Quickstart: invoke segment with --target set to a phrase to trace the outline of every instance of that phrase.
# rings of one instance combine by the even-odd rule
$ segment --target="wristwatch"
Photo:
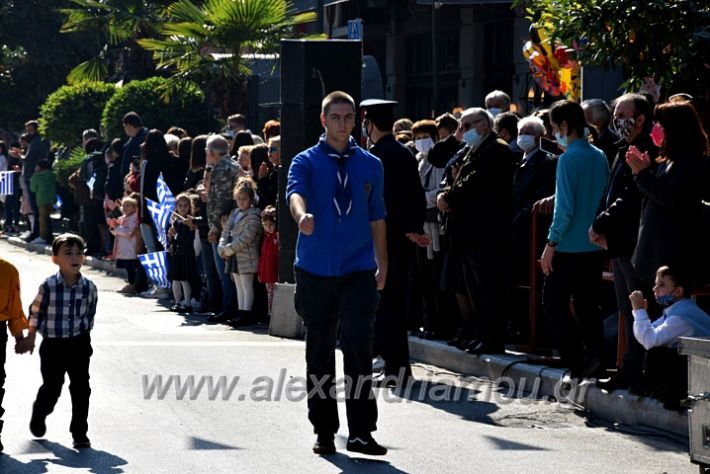
[[[551,240],[547,240],[547,246],[554,248],[558,245],[558,242],[555,242]]]

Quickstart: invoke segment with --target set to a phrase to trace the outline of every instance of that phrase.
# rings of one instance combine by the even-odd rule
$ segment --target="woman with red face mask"
[[[634,265],[639,278],[652,278],[656,269],[664,264],[683,269],[696,282],[708,280],[708,248],[707,243],[708,215],[703,204],[703,194],[708,186],[708,173],[710,162],[708,139],[692,106],[687,102],[669,102],[655,107],[655,116],[657,123],[651,133],[651,137],[660,148],[659,165],[654,173],[650,168],[650,157],[631,146],[626,155],[626,160],[635,175],[635,180],[644,197],[644,204],[638,242],[634,258]]]

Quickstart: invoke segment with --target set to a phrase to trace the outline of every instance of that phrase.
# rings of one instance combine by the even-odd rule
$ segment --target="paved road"
[[[120,279],[86,268],[85,274],[95,281],[101,293],[93,335],[92,390],[89,436],[95,448],[79,453],[72,449],[69,431],[70,403],[66,387],[55,412],[49,418],[46,440],[33,440],[27,427],[32,403],[40,382],[38,354],[19,356],[8,350],[3,440],[6,455],[0,457],[0,473],[83,472],[195,473],[200,472],[382,472],[589,472],[594,471],[660,473],[698,472],[688,461],[687,446],[653,432],[632,435],[580,416],[569,406],[548,402],[505,398],[501,390],[473,378],[464,379],[430,366],[416,365],[415,374],[422,381],[409,394],[378,390],[380,417],[376,439],[391,450],[385,458],[374,459],[344,451],[346,429],[342,428],[336,443],[342,447],[335,456],[321,458],[310,453],[313,437],[306,415],[306,402],[289,400],[304,395],[298,388],[305,369],[303,342],[272,338],[264,330],[238,331],[224,327],[204,325],[198,317],[188,318],[171,313],[155,301],[121,296],[114,292],[124,285]],[[28,252],[0,240],[0,255],[14,263],[21,271],[23,304],[29,305],[41,280],[56,270],[48,257]],[[194,376],[195,389],[183,388],[190,375]],[[225,390],[235,383],[232,393],[218,392],[220,382]],[[169,376],[179,376],[184,396],[176,388],[177,379]],[[341,403],[341,428],[346,426],[343,407]],[[265,376],[274,381],[271,389]]]

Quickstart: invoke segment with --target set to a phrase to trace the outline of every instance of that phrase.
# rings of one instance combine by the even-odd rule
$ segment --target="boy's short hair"
[[[453,114],[449,113],[444,113],[435,119],[436,124],[438,128],[443,128],[447,130],[451,134],[455,133],[459,126],[459,122]]]
[[[323,99],[322,104],[322,113],[326,116],[331,105],[338,104],[348,104],[352,106],[353,112],[355,112],[356,108],[354,99],[350,95],[345,92],[341,91],[335,91],[330,93]]]
[[[80,248],[83,253],[86,247],[86,243],[84,239],[80,236],[76,234],[70,233],[63,233],[54,238],[52,242],[52,252],[54,256],[57,256],[62,247],[65,246],[73,247],[75,246]]]
[[[139,128],[143,126],[142,118],[135,112],[132,111],[125,114],[122,119],[122,124],[132,125],[134,128]]]
[[[659,278],[667,277],[673,282],[675,286],[683,288],[684,295],[688,295],[692,288],[691,285],[692,285],[687,276],[685,272],[674,267],[666,266],[660,266],[656,272],[656,276]]]
[[[44,170],[50,170],[52,167],[52,165],[49,160],[44,159],[37,161],[37,167],[38,167]]]

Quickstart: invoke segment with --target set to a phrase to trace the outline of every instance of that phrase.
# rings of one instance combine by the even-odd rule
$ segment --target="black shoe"
[[[230,320],[231,319],[229,315],[225,314],[224,312],[220,312],[208,318],[207,317],[207,322],[210,323],[224,323]]]
[[[33,436],[37,438],[41,438],[45,435],[46,431],[46,426],[44,417],[35,416],[33,415],[31,419],[29,427],[31,432]]]
[[[621,389],[629,389],[631,385],[630,380],[626,376],[622,375],[612,376],[612,377],[605,381],[597,380],[595,384],[597,387],[610,393],[616,390]]]
[[[466,353],[473,355],[492,354],[505,354],[505,349],[503,345],[493,344],[486,343],[481,341],[479,342],[473,341],[475,342],[471,344],[464,349]]]
[[[387,454],[387,449],[376,442],[370,434],[355,436],[350,436],[347,441],[346,450],[353,452],[357,452],[369,455],[379,456]]]
[[[257,325],[257,322],[253,318],[242,315],[241,317],[234,319],[227,322],[228,325],[234,328],[238,328]]]
[[[73,447],[76,449],[81,449],[90,448],[91,444],[89,439],[85,434],[81,435],[73,435]]]
[[[180,312],[182,306],[178,304],[173,304],[175,305],[171,306],[170,310],[174,312]]]
[[[334,442],[334,435],[330,433],[326,434],[318,434],[317,439],[312,448],[314,453],[320,455],[330,455],[336,453],[336,448]]]

